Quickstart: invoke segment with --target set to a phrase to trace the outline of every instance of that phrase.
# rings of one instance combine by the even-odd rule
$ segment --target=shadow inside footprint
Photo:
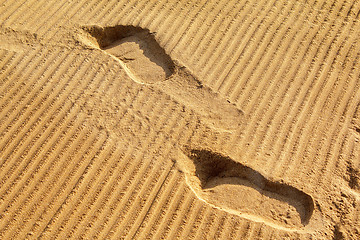
[[[185,152],[193,164],[192,167],[190,162],[184,164],[188,177],[190,178],[188,182],[197,195],[213,206],[218,207],[226,211],[246,217],[252,220],[264,222],[276,227],[295,229],[302,228],[308,224],[313,212],[314,204],[311,196],[293,187],[283,183],[271,181],[258,172],[251,168],[234,161],[231,158],[206,150],[193,149]]]

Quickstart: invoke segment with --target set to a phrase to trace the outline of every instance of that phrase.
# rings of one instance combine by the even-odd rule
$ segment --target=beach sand
[[[193,0],[67,1],[3,0],[0,4],[0,239],[360,239],[360,3],[356,1]]]

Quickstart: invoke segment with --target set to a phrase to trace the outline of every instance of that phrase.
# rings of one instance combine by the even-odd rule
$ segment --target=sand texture
[[[36,0],[2,0],[0,7],[0,239],[296,239],[360,239],[360,1],[270,0],[102,0]]]

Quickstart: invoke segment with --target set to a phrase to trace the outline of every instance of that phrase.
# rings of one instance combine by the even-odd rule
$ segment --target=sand
[[[7,0],[0,3],[0,239],[360,239],[360,4],[356,1],[244,1],[205,0],[133,1],[42,1],[21,1]]]

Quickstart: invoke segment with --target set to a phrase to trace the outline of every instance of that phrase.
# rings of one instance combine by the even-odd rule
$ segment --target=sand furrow
[[[173,9],[169,9],[169,12],[165,15],[166,17],[163,23],[158,25],[154,26],[154,30],[159,38],[161,42],[163,47],[166,51],[166,52],[170,52],[170,50],[174,48],[174,41],[177,41],[173,38],[175,37],[173,33],[178,32],[180,28],[184,25],[183,23],[188,15],[191,11],[192,3],[193,2],[189,1],[185,3],[185,5],[177,3],[176,2],[177,7]]]
[[[282,128],[280,135],[277,141],[278,142],[284,138],[284,134],[291,135],[294,129],[293,125],[297,122],[295,120],[301,110],[303,105],[303,101],[297,100],[302,97],[299,93],[303,94],[307,93],[304,91],[302,92],[300,91],[301,83],[300,81],[297,81],[288,91],[294,92],[293,93],[292,99],[287,100],[284,104],[286,107],[285,103],[289,104],[289,107],[291,107],[291,111],[286,119],[280,121],[286,121],[283,124],[284,128]],[[293,68],[291,72],[291,78],[297,79],[296,78],[300,79],[305,78],[305,75],[307,73],[300,68]],[[314,48],[304,48],[305,51],[300,55],[301,57],[297,59],[299,62],[305,57],[309,54],[315,54]],[[313,29],[310,36],[307,41],[312,42],[316,41],[318,35],[316,29]],[[285,142],[280,144],[282,150],[285,146],[285,144],[292,138],[285,138]],[[284,153],[284,151],[278,150],[277,153],[280,154]],[[311,66],[311,61],[307,61],[309,65],[303,65],[306,66]],[[308,46],[312,46],[309,43]],[[306,85],[306,82],[302,83]],[[310,59],[312,58],[307,58]]]
[[[309,42],[311,41],[311,37],[305,38],[311,34],[311,32],[305,30],[301,31],[304,34],[298,34],[294,35],[297,36],[296,45],[293,43],[289,50],[285,60],[288,64],[274,72],[275,76],[269,76],[278,79],[290,79],[287,83],[281,84],[278,82],[276,86],[281,89],[281,92],[274,97],[281,97],[281,99],[277,99],[278,104],[273,104],[279,109],[283,109],[286,105],[289,110],[291,108],[293,103],[289,102],[288,94],[297,94],[296,88],[302,83],[295,83],[294,75],[299,68],[291,68],[293,62],[294,66],[299,66],[302,59],[305,54],[306,48],[299,48],[300,43],[305,40]],[[264,145],[273,148],[267,151],[272,151],[278,154],[280,146],[277,145],[285,142],[279,142],[287,139],[281,134],[289,133],[291,129],[289,129],[289,119],[286,111],[278,111],[280,110],[272,112],[272,118],[268,119],[268,123],[270,119],[273,129],[267,128],[264,134]],[[260,104],[264,105],[267,103],[261,100]],[[266,91],[266,87],[261,87],[262,91]],[[259,97],[264,95],[263,93],[259,93]],[[297,51],[301,49],[303,51],[299,53]],[[312,14],[312,18],[317,15]],[[270,142],[266,144],[266,140]],[[304,25],[300,26],[304,28]],[[254,101],[260,101],[257,99]]]
[[[2,49],[0,50],[1,54],[0,67],[1,87],[9,78],[3,76],[7,76],[6,71],[10,71],[9,67],[11,67],[11,65],[14,69],[14,65],[17,65],[13,63],[17,57],[18,61],[20,61],[24,57],[19,54],[10,50]],[[3,94],[4,90],[4,89],[1,88],[1,94]]]
[[[214,18],[209,20],[208,26],[206,32],[197,42],[196,47],[193,52],[190,56],[189,62],[193,69],[196,69],[199,74],[203,69],[204,65],[208,64],[210,59],[211,55],[215,53],[224,33],[228,30],[232,18],[236,18],[237,14],[241,11],[239,10],[244,7],[246,1],[237,1],[233,2],[231,1],[227,1],[224,7],[220,3],[215,9],[219,12],[214,13]],[[208,77],[200,75],[199,77],[206,82]],[[200,34],[196,35],[200,37]]]
[[[141,153],[143,154],[136,157],[134,165],[133,167],[126,171],[126,177],[123,181],[123,186],[121,187],[116,195],[120,194],[121,198],[113,199],[117,202],[111,204],[111,205],[116,204],[114,207],[115,215],[112,215],[111,218],[109,216],[109,222],[106,223],[105,229],[102,230],[97,237],[103,238],[104,237],[108,238],[114,234],[115,234],[114,228],[123,221],[125,214],[130,208],[129,204],[137,197],[138,193],[141,189],[145,187],[142,180],[151,172],[153,166],[152,166],[151,162],[144,162],[144,160],[138,158],[143,158],[145,153]],[[135,178],[137,175],[142,177]]]
[[[202,0],[199,2],[193,3],[192,1],[192,7],[189,7],[189,12],[186,13],[187,17],[187,18],[183,19],[180,26],[175,30],[180,34],[178,34],[172,38],[170,44],[169,42],[165,43],[168,45],[164,45],[164,48],[168,50],[168,52],[173,53],[171,52],[177,51],[176,49],[180,44],[183,41],[184,37],[194,23],[195,22],[196,24],[196,18],[209,2],[211,0]]]
[[[9,105],[10,99],[13,101],[17,101],[17,100],[25,97],[18,92],[25,93],[26,89],[29,93],[29,89],[24,88],[24,84],[21,80],[21,76],[28,78],[33,75],[35,70],[38,70],[39,66],[37,65],[40,64],[42,60],[42,54],[37,53],[37,55],[35,50],[32,55],[31,54],[27,63],[25,60],[23,66],[17,67],[16,61],[13,65],[13,70],[9,68],[9,72],[5,72],[9,75],[9,80],[16,79],[13,81],[9,81],[2,87],[3,91],[3,97],[2,95],[3,103],[1,106],[1,110],[4,115],[9,116],[6,113],[6,109],[11,109],[13,110],[17,107]],[[26,59],[26,55],[22,60]],[[3,121],[3,117],[2,117],[0,121]],[[29,64],[31,62],[34,64]]]
[[[234,52],[239,43],[234,40],[240,41],[241,39],[234,36],[241,36],[243,35],[236,35],[241,27],[240,23],[236,25],[237,21],[242,22],[247,15],[251,9],[252,5],[248,1],[244,1],[239,5],[239,9],[235,8],[235,13],[232,19],[230,19],[228,24],[224,26],[225,29],[223,33],[217,36],[221,36],[216,42],[216,38],[211,41],[212,43],[211,47],[209,47],[208,54],[204,54],[204,60],[199,60],[202,64],[198,67],[199,71],[199,75],[203,78],[205,82],[209,85],[213,84],[213,81],[216,81],[208,71],[212,70],[217,63],[218,62],[223,62],[222,59],[228,59],[230,56],[223,56],[219,53],[223,53],[227,50],[230,54],[230,52]],[[232,34],[234,37],[223,38],[223,34],[225,36]],[[215,49],[212,51],[210,50]]]
[[[293,92],[298,95],[293,96],[297,98],[295,99],[297,99],[302,95],[298,96],[299,92],[301,94],[306,94],[307,92],[307,90],[303,91],[297,90]],[[297,110],[298,112],[303,108],[295,107],[297,108],[293,107],[292,109]],[[298,99],[297,103],[299,104],[299,103],[303,104],[303,102],[300,102]],[[301,71],[299,72],[301,73],[305,73],[307,72]],[[304,85],[304,83],[303,86],[300,87],[303,87],[305,90]],[[325,33],[327,32],[323,32],[323,34]],[[295,118],[296,117],[292,118],[295,119]],[[295,129],[297,128],[292,128]]]
[[[133,230],[135,233],[139,226],[133,225],[141,213],[146,214],[149,206],[150,208],[158,191],[154,191],[154,187],[156,189],[163,186],[163,182],[172,167],[172,165],[168,163],[164,163],[168,166],[165,166],[166,171],[163,170],[164,166],[160,166],[161,161],[155,165],[151,171],[153,172],[152,176],[147,178],[146,180],[142,182],[143,186],[139,191],[136,197],[131,201],[136,204],[129,206],[121,219],[122,220],[118,219],[118,224],[114,225],[112,229],[118,229],[112,237],[116,239],[126,236],[130,237],[132,234],[129,233]],[[143,215],[141,218],[137,220],[142,221]],[[153,196],[149,197],[150,193]]]
[[[101,207],[97,213],[97,218],[101,222],[97,226],[92,228],[86,233],[88,237],[93,238],[97,236],[103,231],[107,224],[113,214],[117,214],[116,209],[117,204],[117,200],[124,194],[122,191],[123,190],[119,185],[124,184],[124,176],[126,177],[125,173],[131,170],[132,165],[132,161],[135,159],[133,155],[136,150],[134,146],[130,145],[126,150],[120,158],[119,162],[119,166],[115,172],[114,177],[110,178],[110,180],[107,184],[106,191],[107,189],[108,193],[106,197],[106,201],[103,201]]]
[[[101,12],[95,12],[94,10],[94,14],[91,19],[93,19],[94,22],[98,22],[102,25],[116,25],[118,20],[117,18],[118,16],[121,20],[124,16],[123,12],[124,13],[132,7],[131,1],[117,1],[113,0],[111,1],[110,1],[106,4],[104,4],[104,10]]]
[[[169,206],[169,210],[167,210],[162,222],[159,225],[157,230],[154,235],[154,239],[160,237],[166,239],[164,238],[169,238],[169,234],[172,230],[174,228],[174,224],[176,223],[177,218],[179,218],[179,214],[181,214],[181,210],[183,209],[186,202],[187,197],[190,190],[187,188],[182,187],[184,186],[179,186],[182,190],[179,194],[174,196],[172,201]]]
[[[84,175],[82,175],[82,179],[81,184],[77,191],[78,198],[73,198],[71,200],[73,208],[69,214],[72,214],[67,219],[60,223],[62,228],[62,232],[59,236],[59,238],[73,238],[78,226],[82,219],[87,213],[93,205],[96,200],[102,189],[101,184],[102,178],[101,173],[105,174],[108,171],[102,171],[102,168],[108,169],[109,158],[110,160],[114,152],[114,148],[108,143],[106,143],[95,157],[96,159],[87,168]]]
[[[211,76],[211,80],[207,84],[217,91],[223,83],[223,82],[227,77],[228,73],[232,70],[235,64],[238,60],[243,54],[245,48],[249,42],[254,33],[261,22],[268,13],[273,6],[275,1],[262,1],[254,5],[244,9],[240,19],[236,20],[242,24],[237,24],[235,29],[229,32],[229,35],[234,37],[229,38],[230,42],[223,46],[226,48],[221,51],[226,53],[216,56],[221,58],[215,61],[213,66],[211,66],[205,73],[206,76]],[[226,62],[227,64],[220,67],[216,62]]]
[[[11,18],[8,19],[8,24],[11,25],[15,25],[20,23],[25,24],[29,21],[31,21],[33,17],[37,15],[41,10],[42,7],[48,6],[50,5],[50,3],[45,1],[28,1],[25,3],[27,4],[22,7],[25,9],[19,8],[17,12],[12,15]],[[31,7],[31,8],[29,7],[30,5]]]
[[[71,115],[73,117],[77,115],[75,115],[76,113],[79,114],[78,112],[79,110],[79,106],[78,105],[74,105],[76,106],[72,112]],[[83,120],[79,121],[81,122],[77,122],[77,124],[82,124],[83,122]],[[85,84],[88,83],[86,81],[82,83],[84,84],[85,82]],[[78,89],[81,90],[81,89],[82,88]],[[59,138],[58,140],[60,140]]]
[[[6,22],[13,14],[17,12],[17,11],[22,9],[23,6],[26,6],[26,2],[24,0],[23,2],[19,1],[18,1],[8,1],[2,4],[4,4],[3,9],[5,10],[0,12],[0,13],[2,20],[3,23],[6,24]],[[16,3],[14,4],[13,2],[14,2]],[[20,12],[22,11],[18,11]]]
[[[9,162],[16,161],[13,159],[18,159],[27,154],[34,153],[39,150],[33,147],[42,146],[49,140],[49,135],[46,135],[47,131],[52,129],[47,126],[49,122],[58,126],[58,123],[53,118],[64,115],[69,111],[73,104],[69,103],[60,102],[52,107],[56,109],[52,111],[57,115],[49,115],[42,118],[45,121],[37,127],[37,132],[35,129],[31,132],[31,136],[33,136],[33,139],[27,139],[27,141],[32,141],[26,144],[23,144],[22,151],[17,153],[14,151],[12,153],[12,157],[8,159]],[[21,173],[25,173],[28,163],[22,162],[23,165],[26,164],[26,169],[17,170],[14,175],[12,176],[17,177],[17,173],[16,172]],[[12,177],[9,170],[7,170],[8,174],[8,179]],[[7,180],[8,183],[16,181],[14,179],[10,180]],[[2,186],[2,188],[6,186],[6,184]],[[60,118],[61,121],[65,118]],[[22,140],[26,143],[25,139]],[[63,108],[66,106],[67,105],[67,108]],[[33,141],[36,140],[37,142]],[[36,155],[32,156],[35,157]]]
[[[332,92],[329,90],[327,98],[323,97],[323,99],[326,99],[329,104],[324,104],[322,111],[329,109],[326,114],[322,114],[324,118],[333,123],[340,122],[341,115],[336,113],[340,113],[344,111],[340,107],[345,105],[349,100],[348,100],[353,93],[356,88],[356,81],[351,82],[353,85],[350,87],[345,84],[346,80],[346,76],[340,77],[339,78],[339,74],[344,70],[337,66],[333,67],[338,67],[337,71],[332,71],[333,74],[335,72],[336,81],[333,88]],[[335,151],[327,150],[333,147],[338,148],[342,145],[340,143],[343,139],[346,131],[348,131],[349,121],[348,123],[344,123],[342,126],[338,124],[326,124],[320,125],[320,122],[314,124],[323,127],[316,131],[320,132],[321,139],[318,139],[318,145],[316,146],[317,152],[319,154],[323,153],[327,156],[331,155],[334,160],[338,158],[339,151]],[[330,170],[331,168],[327,166],[328,162],[328,156],[325,161],[320,162],[313,164],[321,168]],[[352,41],[347,41],[348,45],[346,50],[341,50],[345,54],[344,59],[339,59],[338,62],[344,62],[346,56],[349,52]],[[339,83],[340,80],[344,81],[344,83],[340,89]],[[331,139],[331,141],[325,142],[324,139]],[[309,153],[315,155],[315,151]],[[328,81],[333,77],[329,76]],[[347,96],[348,98],[342,99]],[[337,55],[341,57],[341,54]],[[353,67],[350,65],[351,69]],[[336,89],[337,86],[339,89]],[[341,91],[344,89],[344,92]]]
[[[29,176],[31,180],[37,172],[39,176],[40,174],[38,181],[35,181],[29,184],[28,182],[20,190],[24,195],[19,195],[19,199],[26,199],[26,202],[23,202],[18,211],[22,214],[21,221],[17,221],[11,224],[11,229],[12,234],[17,235],[23,234],[24,235],[28,233],[28,229],[32,227],[38,218],[40,211],[44,211],[44,206],[51,206],[53,203],[52,199],[61,191],[66,187],[72,188],[67,184],[72,180],[64,178],[64,184],[60,186],[60,190],[55,186],[58,182],[58,177],[65,177],[58,172],[57,172],[55,176],[50,175],[54,174],[49,166],[44,166],[48,168],[36,170],[33,176]],[[82,156],[71,155],[68,157],[72,159],[76,162],[77,158],[81,158]],[[70,170],[68,170],[64,167],[65,163],[61,163],[63,168],[61,173],[65,173]],[[45,185],[42,186],[47,189],[41,191],[39,188],[39,182]],[[76,148],[72,154],[75,154],[75,150],[81,150]],[[84,138],[79,141],[86,141]],[[85,155],[85,152],[79,152]],[[62,150],[63,151],[70,150],[68,149]],[[53,179],[49,179],[49,175]],[[60,152],[61,155],[65,152]],[[69,194],[69,189],[66,193]],[[51,188],[51,191],[47,190]],[[54,192],[57,190],[59,192]],[[89,143],[93,144],[94,142]],[[46,185],[43,183],[47,183]]]
[[[122,3],[119,3],[119,1],[115,1],[114,5],[110,10],[109,8],[109,12],[105,11],[103,12],[105,13],[96,13],[103,16],[100,21],[104,22],[104,25],[114,25],[119,24],[119,20],[121,20],[125,18],[131,9],[134,9],[139,3],[143,3],[145,1],[122,1]]]
[[[271,118],[267,120],[266,118],[263,120],[262,121],[264,125],[262,126],[273,126],[276,124],[272,121],[276,119],[273,115],[269,115],[271,116]],[[266,112],[269,113],[275,114],[282,111],[279,111],[279,105],[277,104],[273,104],[271,105],[277,108],[270,109],[266,109]],[[276,102],[282,103],[283,102],[282,99],[277,99],[276,96],[273,96],[269,98],[274,100]],[[282,93],[277,96],[283,96],[286,94],[291,95],[287,91],[284,95],[284,93]],[[281,91],[282,89],[281,85],[279,85],[275,87]],[[262,137],[260,134],[259,139],[263,139],[263,135]],[[268,114],[267,114],[264,116],[268,116]],[[275,92],[273,91],[268,91],[271,92]],[[258,145],[258,143],[255,144]],[[267,130],[269,129],[268,127]],[[267,106],[269,106],[268,104]],[[266,134],[265,132],[264,134]]]
[[[107,143],[105,135],[92,136],[92,133],[87,133],[86,139],[89,139],[80,151],[80,155],[73,157],[68,158],[68,162],[71,158],[72,160],[71,164],[63,163],[68,165],[61,171],[60,172],[58,168],[56,173],[54,173],[52,181],[53,181],[62,177],[63,181],[61,187],[55,188],[49,194],[48,198],[46,198],[47,205],[53,202],[53,198],[56,197],[59,202],[56,203],[56,208],[48,222],[46,226],[43,226],[43,230],[38,238],[46,237],[45,235],[54,228],[54,223],[58,230],[61,226],[56,222],[69,215],[64,208],[73,209],[76,202],[70,202],[71,197],[76,193],[81,186],[84,176],[83,176],[96,157],[101,151]],[[56,236],[59,235],[59,231],[55,231],[52,233]]]
[[[112,238],[117,239],[125,236],[129,239],[136,233],[143,222],[144,218],[145,219],[146,215],[142,216],[142,219],[138,219],[141,220],[140,225],[138,225],[134,226],[133,223],[136,219],[134,217],[136,217],[141,210],[137,210],[136,208],[142,207],[140,202],[138,201],[137,200],[138,203],[135,208],[131,209],[133,215],[133,219],[134,220],[130,220],[124,219],[121,224],[117,225],[116,229],[120,229],[112,236]],[[158,191],[153,193],[158,193],[160,189],[164,186],[165,181],[169,174],[170,174],[169,171],[172,171],[173,167],[174,166],[169,164],[169,167],[167,167],[166,175],[164,175],[165,178],[158,182],[157,179],[159,176],[154,175],[154,178],[151,180],[155,182],[147,185],[151,185],[148,187],[150,187],[156,183],[160,185]],[[150,208],[144,208],[144,210],[146,210],[147,215],[150,210],[155,200],[155,199],[158,195],[156,194],[155,196],[149,199],[149,203],[151,203]],[[145,198],[146,195],[142,195],[140,199],[139,200],[141,201],[142,198]]]
[[[278,53],[277,49],[280,47],[279,35],[281,36],[281,40],[285,40],[286,36],[283,31],[287,30],[286,24],[290,24],[292,21],[286,21],[288,16],[288,12],[291,8],[295,8],[294,5],[288,4],[279,7],[275,5],[268,11],[266,16],[262,17],[260,22],[251,36],[249,41],[246,44],[242,53],[234,63],[231,70],[230,70],[223,79],[223,83],[215,86],[221,93],[229,97],[230,100],[246,108],[247,106],[239,101],[237,101],[240,94],[244,100],[249,100],[247,95],[251,93],[251,87],[249,81],[253,76],[256,69],[261,68],[262,61],[265,61],[265,66],[269,65],[267,61],[272,63],[276,66],[282,66],[274,61],[272,52]],[[248,94],[242,94],[241,89],[249,89]],[[241,62],[243,63],[239,66],[237,65]],[[259,32],[261,35],[257,36]],[[281,48],[285,50],[287,48]],[[240,85],[236,83],[242,83]]]
[[[219,221],[219,216],[218,218],[213,210],[212,212],[211,206],[210,208],[209,206],[199,227],[199,229],[194,236],[194,239],[205,239],[208,237],[212,238],[214,236],[208,236],[209,232],[209,231],[213,226],[214,225],[216,226],[218,219]]]
[[[320,111],[322,105],[318,104],[314,105],[316,102],[317,97],[318,99],[318,94],[323,94],[324,87],[331,85],[331,82],[327,82],[322,79],[323,75],[324,77],[329,70],[330,63],[323,68],[320,65],[320,69],[314,74],[314,80],[317,80],[311,88],[312,90],[308,97],[307,104],[307,108],[303,111],[299,117],[299,119],[307,119],[301,122],[307,126],[301,129],[304,131],[301,135],[302,138],[307,137],[312,134],[312,129],[315,127],[314,122],[319,116],[316,111]],[[305,142],[304,144],[299,144],[297,149],[297,153],[301,155],[306,148]],[[329,52],[325,52],[325,61],[333,62],[335,57],[332,53],[332,56],[327,54]],[[290,169],[295,164],[300,164],[296,161],[293,161],[289,166]],[[332,45],[336,48],[340,46]],[[340,25],[338,25],[338,29],[340,29]],[[307,140],[306,144],[310,143]],[[333,36],[335,37],[335,32]],[[297,156],[294,157],[297,158]]]
[[[11,200],[13,200],[8,206],[12,206],[11,211],[12,215],[11,216],[7,215],[10,219],[15,220],[17,219],[13,217],[15,216],[22,213],[25,215],[29,213],[25,211],[23,211],[25,207],[31,207],[31,204],[39,204],[39,202],[34,201],[30,201],[33,196],[34,198],[34,195],[32,192],[33,190],[34,192],[34,188],[39,191],[40,190],[38,186],[35,185],[37,184],[32,183],[32,185],[30,188],[26,186],[27,187],[25,192],[23,191],[17,194],[25,195],[27,197],[22,197],[20,201],[14,201],[17,197],[15,197]],[[9,227],[14,227],[15,223],[9,224],[12,222],[8,222],[6,226]],[[37,198],[44,197],[40,194],[36,195]],[[84,152],[79,151],[77,153],[81,154]],[[69,153],[74,154],[76,153],[70,151]],[[11,231],[8,231],[7,234],[11,234]],[[92,142],[91,142],[86,145],[89,146]],[[94,140],[95,136],[94,135],[92,140]],[[28,186],[31,183],[27,183]],[[3,223],[6,224],[5,220]],[[86,146],[85,144],[85,148],[86,150]],[[81,157],[83,156],[79,156],[77,157]],[[73,149],[76,150],[76,149],[77,148]],[[1,226],[4,227],[4,225]]]
[[[152,32],[157,32],[155,33],[161,32],[162,36],[164,35],[174,27],[174,19],[171,21],[168,19],[172,17],[178,19],[179,15],[173,13],[178,13],[185,9],[179,9],[182,5],[175,1],[167,1],[160,4],[158,6],[158,10],[154,11],[154,10],[150,11],[152,12],[143,18],[144,19],[138,18],[139,26],[143,26],[144,28],[151,29]],[[157,34],[158,37],[161,38],[160,34]],[[161,12],[161,14],[156,14],[157,12]]]
[[[165,182],[173,168],[173,164],[166,163],[168,164],[161,167],[161,175],[157,176],[154,175],[153,181],[150,185],[145,191],[152,191],[144,196],[143,193],[141,197],[144,204],[140,212],[132,209],[133,218],[132,222],[126,221],[122,223],[127,225],[125,229],[121,227],[122,231],[118,231],[117,236],[125,236],[130,239],[134,237],[139,230],[143,223],[146,217],[153,205],[159,193],[161,188],[163,188]]]
[[[36,88],[40,93],[43,89],[44,85],[44,78],[42,83],[40,82],[36,82],[36,80],[42,80],[38,78],[33,78],[35,82],[29,82],[33,84],[31,85],[24,91],[18,91],[23,94],[27,97],[15,95],[19,98],[13,99],[13,102],[21,102],[25,99],[25,103],[23,108],[14,109],[10,109],[11,114],[7,121],[3,125],[8,129],[7,133],[4,137],[5,143],[8,144],[12,142],[12,145],[6,145],[8,149],[10,148],[14,151],[15,146],[19,146],[20,142],[21,142],[19,138],[18,141],[12,141],[18,134],[22,134],[22,137],[27,135],[26,133],[32,129],[28,129],[20,127],[27,124],[31,126],[35,123],[41,121],[31,115],[39,109],[35,108],[40,106],[31,106],[31,103],[37,100],[41,102],[42,99],[38,99],[36,94],[31,91],[31,86],[33,86],[37,83],[40,85]],[[7,151],[3,151],[3,155],[7,153]],[[48,91],[52,90],[50,85]],[[3,144],[2,148],[6,147]],[[13,111],[16,109],[18,111]],[[25,95],[30,94],[27,96]]]
[[[213,0],[203,6],[207,9],[206,14],[204,14],[204,11],[200,10],[198,15],[194,17],[197,21],[193,23],[193,25],[189,25],[189,27],[186,31],[188,38],[182,38],[180,42],[177,44],[182,50],[180,55],[187,56],[193,56],[195,51],[198,47],[199,42],[201,38],[208,33],[207,27],[211,24],[208,22],[213,22],[214,18],[218,13],[219,7],[226,7],[218,0],[214,0]],[[191,61],[188,61],[190,68],[193,66]],[[200,24],[195,25],[196,22]]]
[[[165,6],[169,4],[169,0],[165,0],[165,1],[158,2],[160,1],[154,1],[153,4],[146,3],[145,7],[141,8],[140,7],[141,11],[134,19],[128,22],[132,24],[130,25],[139,26],[148,26],[152,24],[156,24],[155,20],[156,18],[161,19],[163,18],[162,14],[158,13],[162,13]],[[150,27],[148,27],[148,29],[153,29]]]
[[[181,189],[179,185],[179,180],[181,179],[181,175],[176,171],[170,171],[169,176],[165,179],[164,183],[164,187],[162,187],[154,200],[152,206],[149,210],[148,214],[146,215],[142,224],[138,229],[143,231],[137,231],[134,237],[139,239],[144,238],[151,238],[154,234],[154,232],[164,216],[165,212],[163,209],[166,209],[175,193]]]
[[[168,232],[166,238],[171,239],[181,239],[181,236],[183,232],[184,228],[188,222],[186,221],[190,218],[189,216],[194,209],[194,205],[196,204],[197,199],[195,199],[193,195],[190,192],[186,194],[183,207],[182,206],[183,211],[179,211],[179,213],[174,221],[173,225],[174,227],[172,231]]]
[[[237,74],[239,84],[241,78],[246,79],[260,79],[251,86],[246,86],[250,83],[245,83],[242,85],[233,85],[233,90],[227,93],[231,100],[243,107],[245,112],[249,112],[254,108],[258,108],[257,102],[261,102],[260,99],[270,92],[274,83],[283,80],[283,82],[286,78],[282,79],[273,74],[285,68],[286,58],[283,57],[289,52],[289,48],[294,44],[291,34],[295,32],[295,25],[302,20],[300,17],[306,14],[301,14],[304,9],[297,9],[300,5],[296,6],[289,6],[288,11],[295,9],[300,15],[295,15],[288,12],[288,16],[280,12],[280,16],[284,15],[284,19],[278,17],[273,21],[271,23],[271,27],[265,25],[266,27],[263,32],[265,33],[263,42],[258,44],[259,48],[257,52],[251,51],[254,54],[252,62],[247,62],[244,71],[244,75],[239,72]],[[253,66],[253,69],[247,70],[248,66]],[[249,91],[246,93],[242,91],[245,89]],[[285,24],[292,21],[292,24]],[[293,20],[288,18],[293,17]]]

